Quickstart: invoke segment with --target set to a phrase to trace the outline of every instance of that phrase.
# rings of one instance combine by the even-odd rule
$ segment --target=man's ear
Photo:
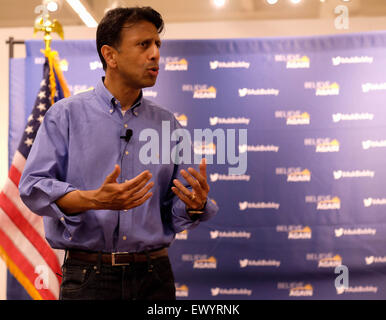
[[[107,65],[111,68],[115,68],[117,66],[116,57],[117,53],[116,49],[108,45],[103,45],[101,48],[101,53],[105,60]]]

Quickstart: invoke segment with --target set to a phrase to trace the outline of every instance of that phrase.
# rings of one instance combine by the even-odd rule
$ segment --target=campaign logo
[[[214,86],[210,86],[210,87],[203,89],[198,89],[194,91],[193,98],[196,99],[215,99],[216,97],[217,91],[215,87]]]
[[[338,295],[346,293],[377,293],[378,289],[378,287],[370,285],[366,286],[360,286],[350,287],[350,286],[346,288],[344,286],[336,288],[337,292]]]
[[[91,61],[90,63],[89,61],[89,66],[90,70],[94,71],[95,70],[99,69],[103,69],[103,66],[101,61]]]
[[[187,285],[179,285],[177,282],[175,285],[176,293],[176,297],[188,297],[189,295],[189,289]]]
[[[312,237],[312,231],[310,227],[306,226],[304,228],[300,229],[290,230],[288,233],[288,239],[311,239]]]
[[[371,256],[367,256],[369,257],[365,257],[365,261],[366,265],[370,265],[374,263],[380,263],[385,264],[386,262],[386,256],[381,257],[377,256],[379,257]]]
[[[366,63],[370,64],[373,63],[374,59],[373,57],[367,56],[354,56],[348,57],[336,56],[331,59],[332,61],[333,66],[338,66],[341,64],[359,64]]]
[[[216,146],[213,142],[209,143],[208,143],[201,141],[194,141],[193,145],[193,149],[195,154],[204,155],[212,155],[216,154]]]
[[[206,84],[193,84],[195,85],[189,84],[183,84],[182,87],[182,91],[185,92],[192,92],[193,96],[193,99],[215,99],[217,94],[217,89],[213,86],[209,86]]]
[[[386,82],[382,83],[366,83],[362,84],[362,91],[365,93],[367,93],[371,91],[382,91],[386,90]]]
[[[312,232],[311,228],[307,226],[297,225],[277,225],[276,228],[276,232],[283,232],[288,234],[288,239],[311,239],[312,237]]]
[[[332,152],[339,152],[340,147],[340,143],[337,139],[323,138],[317,138],[315,139],[311,138],[307,138],[305,139],[304,140],[304,145],[307,146],[314,146],[315,148],[315,152],[321,153]]]
[[[330,210],[339,210],[341,207],[341,202],[340,198],[336,196],[326,195],[319,195],[317,196],[313,195],[309,195],[305,197],[305,202],[308,203],[316,203],[316,210],[323,210],[321,211]]]
[[[309,125],[310,123],[310,116],[307,112],[303,112],[302,114],[296,115],[288,116],[286,122],[287,125]]]
[[[311,172],[307,169],[303,169],[299,167],[293,167],[287,168],[279,167],[275,169],[276,176],[277,175],[286,175],[287,177],[287,182],[307,182],[311,181]]]
[[[371,148],[382,148],[386,147],[386,140],[380,140],[376,141],[372,140],[364,140],[366,141],[362,141],[362,148],[365,150],[367,150]]]
[[[298,297],[308,297],[313,296],[313,288],[311,284],[305,284],[307,285],[291,288],[289,291],[289,296]]]
[[[289,69],[301,69],[310,68],[310,59],[309,57],[304,55],[302,56],[298,54],[289,54],[287,55],[275,55],[275,61],[278,62],[285,62],[286,64],[286,68]]]
[[[166,57],[165,60],[165,66],[164,70],[167,71],[187,71],[188,69],[188,62],[185,58],[173,57]]]
[[[244,97],[248,95],[254,95],[258,96],[263,95],[263,96],[268,95],[272,95],[277,96],[279,95],[279,91],[278,89],[270,88],[267,89],[263,88],[256,89],[244,88],[240,88],[242,89],[238,89],[239,97]]]
[[[271,202],[259,202],[255,203],[244,201],[243,202],[239,202],[239,207],[240,211],[243,211],[247,209],[273,209],[278,210],[280,206],[280,204],[279,203]]]
[[[273,145],[251,145],[241,144],[243,145],[239,145],[239,153],[252,152],[278,152],[279,150],[279,146]]]
[[[350,236],[356,236],[367,235],[374,236],[376,233],[376,229],[372,228],[359,228],[351,229],[339,228],[334,230],[335,234],[335,237]]]
[[[339,210],[341,207],[341,201],[339,197],[334,197],[330,200],[321,200],[317,202],[317,210]]]
[[[281,262],[277,260],[271,259],[267,260],[263,259],[259,260],[241,259],[240,261],[239,259],[240,268],[253,267],[274,267],[278,268],[280,266]]]
[[[311,284],[304,284],[304,282],[278,282],[277,285],[277,289],[282,290],[288,290],[289,294],[289,296],[299,297],[306,296],[313,296],[313,288]]]
[[[188,124],[188,117],[184,114],[174,113],[174,115],[177,120],[180,124],[181,126],[186,127]]]
[[[310,68],[310,61],[309,57],[305,56],[300,57],[302,58],[298,58],[292,59],[287,61],[286,68],[289,69],[299,69]]]
[[[294,110],[288,111],[279,110],[275,111],[275,118],[281,118],[286,119],[286,125],[309,125],[310,123],[310,114],[307,112],[303,112],[299,110]]]
[[[379,205],[386,205],[386,198],[366,198],[364,199],[363,200],[364,206],[367,207]]]
[[[215,126],[213,125],[222,124],[243,124],[248,125],[250,122],[250,118],[239,117],[237,118],[233,117],[227,118],[221,118],[216,116],[214,117],[210,117],[209,120],[210,125]]]
[[[145,89],[141,92],[143,92],[143,96],[146,97],[156,98],[158,94],[158,92],[153,90]]]
[[[318,268],[327,268],[340,266],[342,263],[342,258],[339,254],[327,253],[307,253],[306,256],[306,260],[309,261],[317,261],[318,263]]]
[[[338,254],[333,257],[322,258],[318,263],[318,268],[323,268],[336,267],[342,265],[342,257]]]
[[[215,60],[215,61],[209,61],[210,69],[213,70],[220,68],[243,68],[248,69],[250,66],[250,62],[242,61],[234,61],[226,62],[220,61]]]
[[[317,82],[305,82],[304,84],[304,88],[307,89],[311,89],[315,91],[315,96],[330,96],[339,95],[340,89],[340,85],[336,82],[324,81],[321,81]]]
[[[73,96],[74,95],[75,95],[92,90],[94,89],[94,87],[90,87],[87,85],[68,85],[68,87]]]
[[[175,235],[175,239],[178,240],[187,240],[188,238],[188,232],[189,231],[185,230],[181,232],[180,232]]]
[[[211,182],[222,181],[249,181],[250,179],[250,175],[227,175],[215,173],[211,174],[210,175],[210,180]]]
[[[242,231],[222,231],[214,230],[209,232],[210,236],[211,239],[226,238],[244,238],[249,239],[251,238],[251,234],[250,232]]]
[[[354,113],[348,114],[338,113],[334,113],[336,114],[332,114],[332,118],[333,122],[348,121],[355,121],[366,120],[370,120],[370,121],[374,119],[374,114],[370,113]]]
[[[333,176],[335,180],[337,180],[347,178],[374,178],[375,174],[375,171],[367,170],[358,170],[348,171],[338,170],[334,170],[333,172]]]
[[[288,173],[287,178],[287,182],[307,182],[311,181],[311,173],[308,169],[304,169],[301,171],[297,171]]]
[[[249,296],[252,294],[252,290],[244,288],[221,288],[217,287],[215,288],[211,288],[211,294],[212,296],[225,295],[244,295]]]
[[[217,259],[214,257],[212,256],[206,259],[200,259],[194,260],[193,264],[193,268],[196,269],[216,269],[217,267]]]

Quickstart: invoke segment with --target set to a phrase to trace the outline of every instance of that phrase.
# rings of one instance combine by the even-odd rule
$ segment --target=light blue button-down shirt
[[[182,182],[186,181],[178,174],[182,168],[186,169],[190,165],[162,164],[143,164],[139,157],[139,151],[146,142],[139,141],[139,135],[142,130],[149,128],[156,130],[161,138],[162,121],[169,121],[171,132],[180,126],[173,114],[141,96],[132,108],[122,116],[121,105],[105,87],[102,78],[94,90],[60,100],[49,109],[40,127],[28,157],[19,185],[20,194],[24,203],[36,214],[43,216],[46,239],[53,248],[64,249],[74,248],[86,250],[109,252],[137,252],[169,246],[178,232],[191,228],[215,215],[219,208],[209,199],[204,212],[195,222],[187,214],[185,205],[171,190],[173,179],[178,178]],[[76,215],[65,215],[54,202],[67,193],[76,190],[89,190],[98,189],[114,168],[115,164],[121,165],[121,173],[118,182],[131,179],[146,169],[152,173],[153,189],[153,196],[140,206],[126,211],[102,210],[89,210]],[[128,128],[133,130],[133,135],[128,143],[122,138]]]

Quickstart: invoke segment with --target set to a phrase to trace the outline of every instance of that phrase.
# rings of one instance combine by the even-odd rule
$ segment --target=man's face
[[[119,74],[121,79],[131,88],[138,89],[154,86],[158,75],[160,54],[159,50],[161,43],[159,35],[155,26],[151,23],[147,21],[140,21],[134,24],[125,24],[121,31],[121,42],[117,49],[117,59],[116,57],[117,66],[115,70]]]

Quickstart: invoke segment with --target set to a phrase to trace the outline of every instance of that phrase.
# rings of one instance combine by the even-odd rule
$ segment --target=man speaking
[[[162,18],[158,12],[149,7],[137,8],[116,8],[107,12],[98,26],[96,38],[97,49],[105,71],[105,76],[97,84],[94,90],[63,99],[52,106],[46,114],[30,153],[19,186],[21,198],[32,211],[44,217],[45,232],[47,240],[53,248],[66,250],[60,294],[60,299],[135,299],[158,300],[175,299],[174,279],[168,256],[167,249],[177,233],[193,227],[215,215],[219,208],[208,198],[209,187],[207,181],[205,158],[197,170],[184,164],[179,165],[170,161],[159,164],[144,164],[138,155],[141,147],[139,135],[142,130],[152,128],[161,134],[162,122],[169,121],[171,130],[181,128],[172,113],[143,98],[142,88],[154,86],[158,75],[161,41],[159,35],[164,25]]]

